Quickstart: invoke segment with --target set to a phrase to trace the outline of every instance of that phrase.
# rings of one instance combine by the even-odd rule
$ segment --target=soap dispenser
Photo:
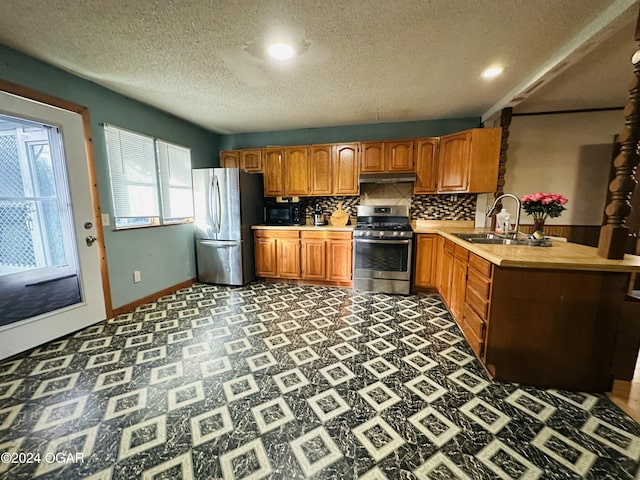
[[[501,212],[496,215],[495,232],[501,234],[507,234],[511,229],[511,216],[509,212],[504,208],[502,208]]]

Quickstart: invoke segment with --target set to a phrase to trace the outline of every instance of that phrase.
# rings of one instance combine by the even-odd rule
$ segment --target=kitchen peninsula
[[[623,315],[635,314],[635,318],[640,318],[640,304],[625,303],[630,274],[640,271],[640,257],[628,255],[622,260],[608,260],[597,256],[595,248],[559,241],[548,247],[473,244],[458,237],[455,233],[484,231],[480,229],[453,227],[445,228],[419,222],[416,226],[416,275],[414,282],[416,290],[435,289],[440,293],[475,353],[494,379],[543,387],[588,391],[609,391],[612,384],[611,366],[615,351],[618,329]]]

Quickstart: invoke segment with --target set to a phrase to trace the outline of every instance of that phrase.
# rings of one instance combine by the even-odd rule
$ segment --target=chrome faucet
[[[505,231],[505,234],[513,233],[515,239],[517,238],[519,230],[519,226],[521,210],[521,203],[520,199],[516,196],[512,194],[506,193],[508,194],[503,194],[497,197],[487,212],[486,216],[491,217],[494,212],[499,201],[505,197],[509,197],[515,200],[517,204],[517,207],[515,223],[515,228],[513,232],[509,232]]]

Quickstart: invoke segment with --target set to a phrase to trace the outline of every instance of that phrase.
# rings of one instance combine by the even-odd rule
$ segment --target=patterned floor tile
[[[142,306],[131,312],[53,341],[0,364],[0,453],[81,454],[83,462],[0,463],[0,480],[62,478],[103,480],[154,479],[347,479],[389,480],[397,478],[436,479],[640,479],[640,426],[602,395],[542,389],[490,381],[438,295],[396,296],[325,287],[255,282],[242,288],[196,284]]]

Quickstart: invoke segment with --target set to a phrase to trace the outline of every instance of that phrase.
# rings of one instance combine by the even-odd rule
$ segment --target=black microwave
[[[298,201],[293,203],[277,203],[267,204],[265,207],[265,221],[266,225],[300,225],[304,224],[304,217],[302,213],[301,205]]]

